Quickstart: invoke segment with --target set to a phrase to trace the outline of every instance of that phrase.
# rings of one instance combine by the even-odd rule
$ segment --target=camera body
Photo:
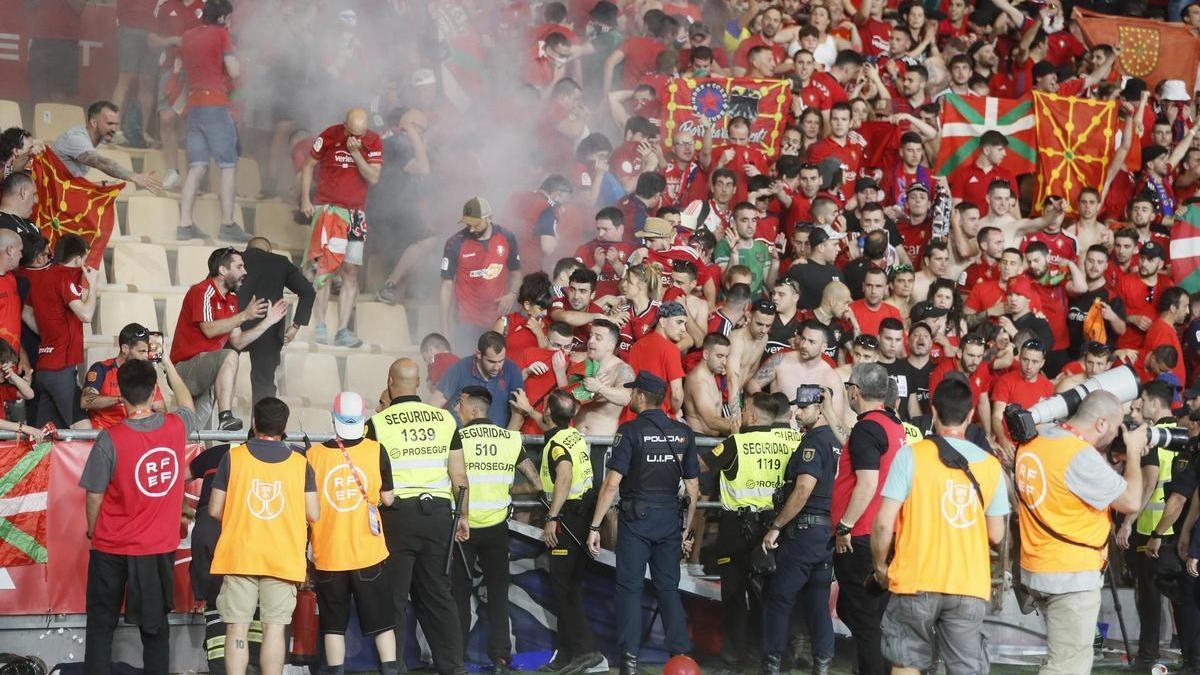
[[[1123,403],[1131,401],[1139,395],[1140,387],[1136,374],[1129,365],[1120,365],[1085,381],[1073,388],[1042,400],[1027,410],[1015,404],[1008,405],[1002,414],[1011,437],[1019,444],[1028,442],[1037,436],[1037,425],[1061,420],[1073,415],[1083,400],[1094,391],[1104,390],[1112,393]]]

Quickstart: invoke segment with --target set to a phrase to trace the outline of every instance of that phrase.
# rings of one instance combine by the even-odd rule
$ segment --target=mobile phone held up
[[[163,333],[154,331],[149,333],[149,341],[148,360],[154,363],[162,362],[164,345],[163,340]]]

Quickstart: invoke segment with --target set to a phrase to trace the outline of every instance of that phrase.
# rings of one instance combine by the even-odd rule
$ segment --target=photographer
[[[1116,535],[1117,546],[1125,552],[1126,564],[1135,578],[1135,600],[1140,624],[1138,653],[1135,666],[1148,668],[1159,658],[1160,622],[1163,595],[1156,583],[1159,549],[1164,536],[1172,538],[1167,547],[1173,544],[1174,539],[1172,527],[1182,505],[1181,498],[1169,521],[1165,519],[1165,485],[1172,480],[1176,453],[1164,446],[1148,451],[1141,464],[1143,497],[1141,511],[1126,515]],[[1145,384],[1141,395],[1134,406],[1135,410],[1140,408],[1141,418],[1145,423],[1161,427],[1177,427],[1177,420],[1171,416],[1172,387],[1165,382],[1156,380]]]
[[[1122,427],[1123,413],[1120,399],[1110,391],[1089,392],[1069,419],[1061,423],[1039,425],[1037,436],[1017,448],[1015,472],[1021,542],[1021,581],[1045,618],[1049,659],[1042,672],[1089,672],[1093,659],[1093,638],[1100,605],[1110,526],[1109,509],[1128,514],[1141,508],[1141,460],[1147,448],[1147,433],[1145,425],[1131,431]],[[1123,476],[1116,473],[1101,453],[1121,433],[1127,453]]]
[[[981,625],[991,593],[990,546],[1002,543],[1010,506],[1000,461],[964,437],[972,415],[969,384],[947,379],[939,385],[932,396],[935,435],[899,449],[882,490],[882,499],[873,527],[871,540],[876,582],[893,593],[882,620],[882,652],[896,671],[928,670],[933,666],[935,634],[948,673],[981,673],[989,670]]]

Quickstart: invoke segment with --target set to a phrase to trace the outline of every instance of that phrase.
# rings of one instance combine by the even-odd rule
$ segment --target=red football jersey
[[[364,209],[369,184],[360,174],[346,145],[348,135],[343,124],[336,124],[323,131],[313,143],[308,156],[318,161],[319,176],[314,203],[339,206],[349,209]],[[369,164],[383,164],[383,146],[379,135],[369,130],[359,138],[362,142],[361,155]]]

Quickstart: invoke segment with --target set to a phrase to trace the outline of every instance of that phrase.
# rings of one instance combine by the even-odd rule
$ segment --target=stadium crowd
[[[404,643],[389,638],[412,593],[439,672],[461,672],[471,579],[437,580],[450,524],[493,592],[507,594],[507,510],[518,471],[544,495],[560,629],[553,671],[607,670],[582,609],[580,567],[601,543],[616,549],[620,673],[636,673],[641,611],[627,606],[649,563],[671,655],[691,651],[677,594],[680,574],[721,578],[723,667],[759,666],[769,675],[803,662],[826,674],[834,657],[829,588],[838,580],[838,616],[854,635],[858,674],[926,671],[939,659],[951,673],[988,671],[981,625],[1013,531],[1022,533],[1012,579],[1046,618],[1049,672],[1088,672],[1110,538],[1135,589],[1141,628],[1134,665],[1144,671],[1165,660],[1161,637],[1177,637],[1184,673],[1200,672],[1200,607],[1192,591],[1200,560],[1196,449],[1147,448],[1142,425],[1180,426],[1200,436],[1200,292],[1188,292],[1191,250],[1172,239],[1200,188],[1195,78],[1147,81],[1125,72],[1121,45],[1086,44],[1070,1],[610,0],[352,3],[117,0],[119,77],[112,99],[91,104],[84,125],[47,140],[15,127],[0,134],[0,369],[0,398],[12,412],[0,427],[41,440],[59,426],[103,429],[80,485],[89,492],[89,537],[97,528],[89,591],[89,660],[111,657],[101,644],[120,611],[122,560],[171,553],[125,544],[137,531],[114,504],[136,498],[117,476],[123,444],[174,443],[196,428],[243,429],[233,405],[238,351],[250,350],[255,369],[251,441],[205,453],[189,474],[205,478],[214,575],[195,588],[231,631],[219,641],[230,672],[245,672],[247,631],[259,601],[264,672],[278,672],[310,520],[328,672],[339,672],[350,594],[388,672],[404,672]],[[46,237],[30,219],[37,198],[28,158],[49,148],[76,177],[93,169],[152,191],[181,189],[180,240],[206,238],[190,214],[210,159],[217,167],[223,242],[186,295],[170,345],[138,323],[121,329],[114,358],[85,365],[82,329],[95,312],[98,278],[82,236]],[[365,266],[385,269],[374,297],[388,304],[438,302],[440,329],[420,339],[420,362],[399,358],[379,391],[342,393],[332,408],[337,438],[299,462],[281,441],[289,414],[273,389],[279,353],[313,317],[316,343],[358,349],[353,317]],[[975,135],[950,170],[936,171],[950,102],[1023,98],[1036,92],[1115,103],[1118,119],[1102,181],[1036,199],[1038,176],[1007,168],[1023,140],[993,129]],[[291,200],[314,240],[297,269],[237,223],[234,184],[239,148],[258,156],[265,194]],[[723,114],[673,124],[680,78],[748,78],[785,84],[773,137],[731,93]],[[1142,383],[1134,401],[1095,392],[1034,441],[1013,438],[1004,411],[1036,404],[1122,365]],[[256,465],[286,486],[288,528],[272,530],[225,492],[248,489]],[[121,167],[96,150],[105,143],[156,144],[173,159],[183,138],[187,163],[160,178]],[[1200,39],[1200,3],[1093,0],[1078,7],[1182,23]],[[320,472],[355,463],[368,479],[345,487],[368,517],[316,506]],[[490,605],[492,672],[509,672],[507,614]],[[440,60],[480,49],[481,83]],[[147,362],[160,363],[178,413],[172,417]],[[148,655],[165,663],[166,646],[142,627]],[[440,463],[433,472],[410,455],[417,446]],[[1174,611],[1174,628],[1159,625],[1164,597]],[[590,447],[584,438],[614,438],[608,454]],[[457,488],[470,485],[467,506],[451,510]],[[471,462],[497,446],[505,463]],[[720,510],[695,512],[698,500],[721,502]],[[336,292],[337,326],[323,325]],[[680,479],[690,500],[676,512]],[[62,58],[42,39],[41,58]]]

